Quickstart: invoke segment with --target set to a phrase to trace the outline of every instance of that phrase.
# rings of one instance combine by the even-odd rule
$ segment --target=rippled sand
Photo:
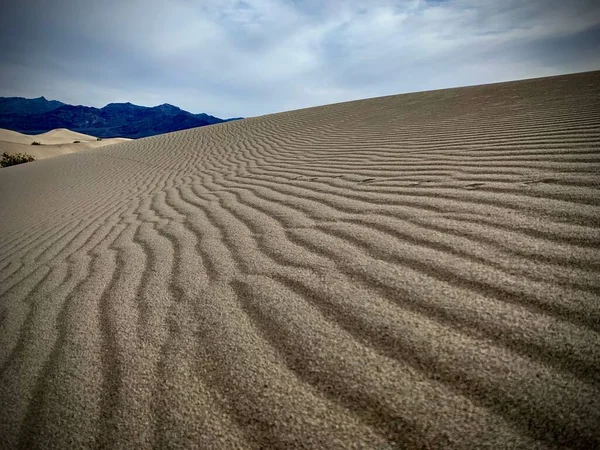
[[[379,448],[598,448],[600,435],[600,71],[551,78],[386,97],[300,110],[167,134],[0,170],[0,448]]]

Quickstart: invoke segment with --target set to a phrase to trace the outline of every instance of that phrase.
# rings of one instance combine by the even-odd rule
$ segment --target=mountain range
[[[59,128],[67,128],[74,131],[104,138],[116,137],[139,138],[240,119],[241,118],[223,119],[203,113],[194,114],[167,103],[153,107],[140,106],[129,103],[111,103],[101,108],[67,104],[54,100],[48,100],[44,97],[29,99],[18,97],[0,97],[0,127],[26,134],[36,134]]]

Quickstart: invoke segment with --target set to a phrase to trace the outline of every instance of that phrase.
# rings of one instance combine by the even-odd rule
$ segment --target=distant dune
[[[45,133],[34,135],[28,135],[9,130],[0,129],[0,153],[6,152],[10,154],[21,153],[26,153],[31,155],[38,159],[44,159],[56,156],[77,152],[85,149],[101,147],[131,140],[124,138],[111,138],[98,141],[96,137],[76,132],[66,129],[57,129],[49,131]],[[35,146],[31,145],[33,141],[38,142],[43,145]],[[81,141],[76,144],[75,141]]]
[[[565,76],[386,97],[299,110],[167,134],[0,170],[0,448],[152,448],[473,449],[600,448],[600,71]]]

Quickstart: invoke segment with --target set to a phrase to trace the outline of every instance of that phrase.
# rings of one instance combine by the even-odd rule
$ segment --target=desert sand
[[[9,154],[22,153],[30,154],[39,160],[61,155],[73,153],[92,148],[96,148],[128,141],[131,139],[123,138],[108,138],[98,141],[96,137],[76,132],[64,128],[49,131],[45,133],[34,135],[30,135],[24,134],[10,130],[0,129],[0,154],[6,152]],[[43,145],[30,145],[34,141],[38,142]],[[75,144],[74,141],[81,141]]]
[[[392,96],[287,112],[156,136],[0,170],[0,448],[201,448],[205,449],[312,448],[443,448],[469,449],[600,448],[600,71],[556,77]]]

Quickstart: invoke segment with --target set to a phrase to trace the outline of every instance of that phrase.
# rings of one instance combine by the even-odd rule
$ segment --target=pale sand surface
[[[33,135],[25,134],[10,130],[0,129],[0,141],[5,141],[26,144],[30,144],[34,141],[40,142],[42,144],[62,144],[71,143],[75,140],[86,141],[95,141],[96,137],[72,131],[65,128],[59,128],[44,133]]]
[[[452,448],[469,449],[598,448],[600,440],[600,72],[388,97],[288,112],[163,135],[4,169],[0,172],[0,448],[257,448]]]
[[[10,130],[0,129],[0,154],[6,152],[9,154],[22,153],[30,154],[39,160],[61,155],[73,153],[92,148],[96,148],[128,141],[131,139],[123,138],[108,138],[97,141],[96,137],[76,132],[66,129],[57,129],[44,133],[36,135],[30,135],[24,134]],[[34,141],[40,142],[41,145],[30,145]],[[73,142],[77,140],[81,141],[78,144]]]

